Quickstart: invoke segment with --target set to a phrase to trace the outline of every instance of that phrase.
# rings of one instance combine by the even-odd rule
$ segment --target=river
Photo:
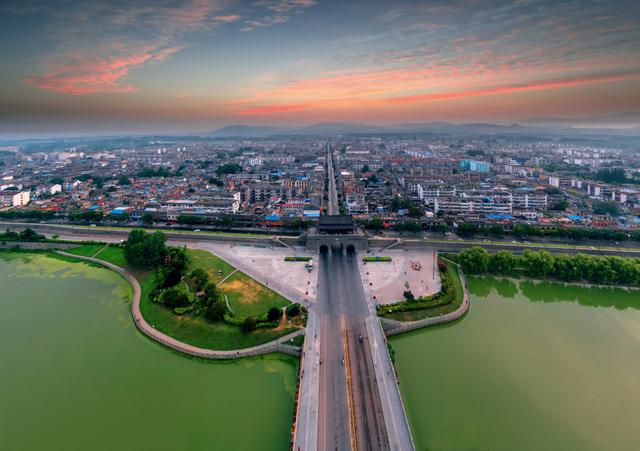
[[[471,308],[466,317],[455,323],[415,332],[392,339],[403,398],[416,444],[417,450],[493,450],[497,451],[556,450],[637,450],[640,439],[637,417],[640,401],[640,291],[583,287],[551,283],[470,277]]]
[[[288,448],[298,361],[286,356],[275,355],[230,362],[209,362],[180,355],[153,342],[137,331],[130,317],[131,288],[123,279],[109,270],[83,263],[72,263],[38,254],[0,253],[0,448],[15,450],[60,450],[81,449],[104,450],[195,450],[199,449],[242,450],[280,450]]]

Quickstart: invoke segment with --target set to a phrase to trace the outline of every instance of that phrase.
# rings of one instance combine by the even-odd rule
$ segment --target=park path
[[[233,359],[243,357],[254,356],[277,352],[292,353],[294,349],[287,345],[288,341],[304,333],[304,328],[273,341],[253,347],[236,350],[213,350],[196,347],[177,340],[157,330],[144,319],[140,310],[141,288],[139,283],[135,276],[125,269],[106,261],[97,258],[81,256],[61,251],[55,251],[60,255],[96,263],[114,271],[127,280],[133,288],[133,299],[131,312],[135,324],[140,331],[152,339],[179,352],[206,359]]]

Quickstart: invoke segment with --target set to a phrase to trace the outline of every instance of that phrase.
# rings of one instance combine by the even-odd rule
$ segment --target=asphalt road
[[[329,197],[328,211],[328,215],[336,215],[340,214],[338,204],[337,190],[335,180],[335,176],[333,168],[333,153],[331,149],[327,154],[328,158],[328,165],[329,187],[328,197]]]
[[[322,327],[320,346],[321,360],[318,428],[318,450],[335,450],[352,449],[352,443],[359,450],[385,450],[389,449],[384,421],[365,321],[369,314],[355,256],[333,253],[320,255],[319,289],[316,304],[317,312],[321,315]],[[349,375],[351,391],[350,397],[347,382],[347,371]]]

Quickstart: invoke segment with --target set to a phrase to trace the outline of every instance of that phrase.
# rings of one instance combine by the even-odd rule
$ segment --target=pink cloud
[[[59,93],[75,95],[83,95],[101,92],[106,93],[123,93],[136,91],[136,87],[121,83],[131,70],[150,62],[161,62],[180,49],[179,46],[161,49],[156,51],[118,57],[94,58],[87,58],[80,55],[74,55],[68,63],[56,66],[41,75],[28,78],[23,81],[26,85]]]
[[[640,77],[640,71],[634,71],[618,74],[578,76],[547,80],[536,81],[526,84],[508,85],[474,90],[460,91],[454,91],[434,93],[393,97],[385,99],[383,102],[397,104],[436,101],[461,98],[500,94],[505,94],[565,88],[580,86],[590,84],[605,83],[632,79]]]
[[[307,101],[295,102],[287,102],[286,98],[295,98],[289,90],[291,85],[280,91],[281,96],[275,96],[275,91],[268,92],[266,97],[280,99],[280,102],[251,107],[244,106],[237,114],[244,115],[266,115],[301,110],[322,110],[327,111],[368,109],[390,105],[426,104],[434,102],[473,97],[547,90],[576,87],[592,84],[606,83],[640,78],[640,70],[619,73],[572,76],[549,79],[535,80],[528,83],[511,84],[505,83],[483,88],[469,89],[476,84],[460,85],[456,82],[444,87],[442,91],[407,95],[394,95],[392,90],[379,82],[377,75],[372,78],[372,74],[363,74],[345,78],[339,76],[337,81],[330,78],[298,81],[294,83],[295,90],[304,89],[306,93],[313,92],[312,96],[307,97]],[[408,75],[399,70],[391,80],[394,81]],[[336,90],[345,96],[333,98],[330,93],[336,94]],[[387,90],[392,95],[382,96],[376,95]],[[355,85],[366,86],[358,92]],[[341,89],[342,83],[346,83],[345,89]],[[251,102],[247,99],[244,104]]]
[[[216,16],[212,19],[216,22],[221,23],[228,23],[235,22],[241,19],[241,17],[237,15],[227,15],[223,16]]]
[[[242,110],[237,114],[244,115],[258,115],[269,114],[301,110],[310,108],[313,106],[310,104],[279,104],[277,105],[269,105],[253,107],[247,108]]]

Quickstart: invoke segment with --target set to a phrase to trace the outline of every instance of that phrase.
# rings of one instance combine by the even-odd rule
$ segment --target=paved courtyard
[[[303,250],[269,246],[261,247],[246,245],[209,242],[194,242],[193,247],[208,250],[224,259],[246,273],[293,301],[303,299],[309,302],[315,302],[317,282],[317,255]],[[305,267],[305,262],[287,262],[283,260],[288,256],[306,256],[314,258],[314,268],[309,272]]]
[[[416,297],[432,295],[441,289],[437,265],[434,269],[434,252],[426,250],[414,250],[392,249],[380,252],[374,251],[368,254],[358,254],[361,277],[364,284],[371,296],[375,296],[375,301],[380,304],[387,304],[404,300],[403,293],[406,288],[405,283],[409,283],[409,288]],[[392,262],[374,262],[364,263],[361,259],[365,256],[392,256]]]

